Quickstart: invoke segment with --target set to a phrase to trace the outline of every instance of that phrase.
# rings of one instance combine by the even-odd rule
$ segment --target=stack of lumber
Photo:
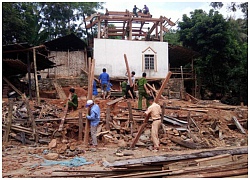
[[[181,178],[188,177],[186,178],[201,177],[213,178],[226,177],[248,177],[248,147],[230,147],[232,148],[209,149],[207,150],[188,152],[180,154],[169,154],[158,156],[145,157],[137,159],[130,159],[117,161],[110,163],[104,160],[103,165],[107,168],[108,166],[111,170],[99,171],[65,170],[58,170],[53,172],[54,175],[49,177],[80,177],[89,178],[93,177],[110,178],[155,178],[159,177],[172,178]],[[60,174],[56,173],[60,172]]]

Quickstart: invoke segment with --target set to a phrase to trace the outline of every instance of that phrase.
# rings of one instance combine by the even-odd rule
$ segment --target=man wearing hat
[[[100,121],[100,109],[98,105],[96,104],[94,104],[93,100],[88,100],[86,104],[86,107],[88,107],[88,115],[86,116],[87,120],[91,121],[90,122],[91,131],[92,145],[92,146],[96,147],[97,145],[97,139],[96,135],[97,131],[97,127]]]
[[[160,105],[154,102],[154,98],[151,96],[150,95],[147,99],[150,105],[146,111],[145,110],[145,115],[148,116],[152,115],[151,116],[152,120],[153,120],[151,132],[151,136],[154,146],[154,150],[159,150],[159,147],[160,143],[158,135],[158,131],[161,125],[161,109]]]

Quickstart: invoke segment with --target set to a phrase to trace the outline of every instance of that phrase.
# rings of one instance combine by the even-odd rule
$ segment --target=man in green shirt
[[[145,72],[142,74],[142,78],[139,79],[138,82],[139,99],[138,102],[138,109],[140,109],[141,111],[142,107],[142,98],[145,97],[146,99],[146,104],[148,108],[149,106],[150,105],[148,100],[147,97],[148,99],[149,90],[148,90],[146,85],[147,83],[146,77],[146,73]]]
[[[124,80],[121,84],[122,92],[122,96],[125,97],[126,93],[127,82]]]
[[[71,94],[71,99],[69,99],[68,104],[68,108],[69,110],[73,108],[75,111],[77,109],[78,105],[78,97],[75,92],[75,89],[74,88],[70,88],[70,90],[69,90]]]

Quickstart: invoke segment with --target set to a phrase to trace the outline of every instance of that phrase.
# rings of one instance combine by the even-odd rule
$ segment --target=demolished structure
[[[167,25],[172,26],[176,25],[166,17],[154,18],[149,14],[139,14],[136,18],[130,11],[120,12],[107,11],[104,15],[95,14],[87,18],[88,23],[87,28],[98,25],[97,38],[93,40],[94,59],[89,56],[93,53],[88,51],[86,45],[74,35],[66,36],[70,40],[75,39],[79,44],[74,43],[63,46],[64,37],[45,43],[46,49],[51,51],[47,53],[50,76],[44,78],[48,70],[41,72],[43,79],[36,80],[37,84],[35,89],[36,100],[30,101],[26,96],[27,92],[17,88],[15,83],[8,80],[8,76],[4,79],[8,86],[18,93],[22,98],[11,97],[3,99],[2,119],[3,141],[3,168],[3,177],[142,177],[246,177],[248,162],[247,156],[248,122],[248,108],[244,106],[229,106],[216,101],[208,101],[197,99],[195,77],[193,70],[186,72],[182,69],[181,58],[177,57],[178,53],[185,54],[183,61],[193,64],[193,60],[198,54],[181,47],[169,45],[167,42],[163,42],[163,35],[167,30]],[[138,78],[144,70],[149,76],[147,85],[155,99],[162,106],[162,125],[159,131],[160,144],[160,152],[154,153],[149,149],[152,145],[150,137],[152,119],[148,123],[144,122],[145,101],[143,101],[143,110],[137,110],[137,99],[123,99],[119,83],[126,78],[122,77],[128,69],[138,71]],[[41,156],[47,160],[58,160],[67,159],[77,156],[83,156],[89,158],[92,153],[94,165],[84,170],[79,167],[62,168],[55,170],[51,168],[45,168],[45,172],[38,174],[42,165],[33,166],[26,175],[8,169],[8,162],[12,162],[8,156],[8,151],[22,145],[28,147],[28,154],[36,157]],[[92,99],[92,83],[105,65],[112,78],[113,88],[110,99],[104,100],[98,97],[94,100],[101,108],[101,121],[97,129],[99,149],[95,150],[89,148],[89,130],[85,106],[87,99]],[[71,85],[74,86],[78,95],[78,110],[68,113],[65,106]],[[26,168],[25,160],[17,158],[17,168]],[[20,67],[14,74],[19,74],[20,68],[25,75],[27,66],[21,63]],[[34,65],[34,71],[46,69],[37,61],[37,65]],[[142,27],[148,23],[153,23],[152,27],[147,31]],[[120,40],[106,39],[114,36],[120,36]],[[50,94],[56,94],[51,98],[42,96]],[[122,26],[108,26],[119,22]],[[138,51],[131,50],[134,46],[138,46]],[[27,60],[35,57],[27,54]],[[2,60],[10,66],[10,60]],[[190,83],[190,91],[184,90]],[[26,47],[28,53],[32,47]],[[135,53],[139,56],[133,56],[129,53]],[[171,64],[175,65],[172,72]],[[8,54],[6,49],[2,54]],[[162,47],[165,53],[161,54]],[[150,35],[155,31],[155,36]],[[148,61],[148,57],[154,59]],[[60,72],[56,69],[61,67]],[[36,162],[41,161],[35,158]],[[110,156],[114,156],[113,161]],[[136,39],[140,36],[141,40]],[[133,26],[135,23],[138,27]]]

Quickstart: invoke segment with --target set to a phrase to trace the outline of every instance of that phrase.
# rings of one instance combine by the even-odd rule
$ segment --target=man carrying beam
[[[153,120],[151,132],[151,137],[154,145],[153,149],[158,152],[160,143],[158,135],[158,131],[161,125],[161,109],[160,105],[154,102],[154,98],[151,96],[150,96],[146,99],[148,99],[150,105],[146,111],[145,110],[145,115],[147,116],[151,116],[152,120]]]
[[[131,73],[131,79],[132,83],[131,85],[128,78],[126,89],[126,99],[128,99],[128,92],[130,91],[133,97],[131,98],[135,99],[136,97],[134,91],[135,78],[134,74],[135,76],[135,72],[133,70]],[[127,73],[127,71],[125,75],[128,76]]]

